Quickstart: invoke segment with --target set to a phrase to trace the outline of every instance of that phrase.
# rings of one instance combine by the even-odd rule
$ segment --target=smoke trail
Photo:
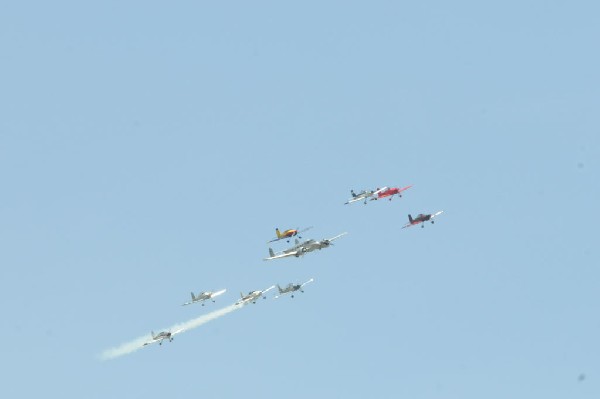
[[[198,327],[213,320],[239,309],[242,307],[234,304],[188,321],[186,322],[177,324],[169,328],[161,330],[159,331],[171,331],[175,335]],[[143,347],[145,343],[150,342],[153,338],[148,334],[147,334],[116,347],[105,350],[99,357],[103,360],[111,359],[131,353]]]

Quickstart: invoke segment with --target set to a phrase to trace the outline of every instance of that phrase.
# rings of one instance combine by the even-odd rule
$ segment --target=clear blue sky
[[[207,397],[462,398],[600,398],[598,205],[600,201],[600,57],[600,7],[594,1],[412,2],[305,2],[293,5],[276,2],[129,2],[27,1],[7,3],[0,14],[0,269],[3,348],[0,359],[1,397],[122,398]],[[263,301],[180,335],[171,344],[151,347],[111,361],[98,361],[100,352],[142,334],[192,318],[235,301],[237,293],[310,278],[317,280],[295,299]],[[318,239],[349,231],[333,248],[299,259],[263,262],[274,229],[315,225],[308,235]],[[350,189],[414,184],[400,201],[343,206]],[[190,291],[228,288],[217,304],[181,308]],[[446,210],[434,226],[401,230],[408,214]]]

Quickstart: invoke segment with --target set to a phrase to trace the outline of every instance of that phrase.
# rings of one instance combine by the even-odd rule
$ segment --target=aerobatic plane
[[[304,232],[312,228],[314,226],[312,226],[299,230],[298,228],[294,229],[289,229],[282,232],[277,228],[275,229],[277,237],[267,242],[272,242],[279,241],[279,240],[287,238],[287,242],[289,242],[289,238],[296,236],[300,238],[302,238],[299,234]]]
[[[314,280],[312,277],[311,279],[301,284],[295,284],[291,283],[287,285],[287,286],[283,288],[278,285],[280,284],[277,284],[278,292],[279,290],[279,295],[275,296],[274,299],[276,299],[285,294],[291,293],[291,298],[294,298],[294,292],[299,291],[303,293],[304,292],[302,288],[307,284],[313,282]]]
[[[214,292],[208,291],[199,293],[196,297],[193,292],[191,292],[191,296],[192,300],[181,305],[184,306],[196,303],[201,302],[202,306],[204,306],[204,301],[208,300],[210,299],[214,304],[215,300],[212,298],[214,298],[226,292],[226,289]]]
[[[367,205],[367,199],[374,196],[378,194],[382,191],[387,189],[387,187],[383,187],[383,188],[375,190],[363,190],[359,193],[355,193],[354,190],[350,190],[352,197],[348,201],[343,204],[348,204],[362,200],[364,200],[363,204]]]
[[[251,302],[251,303],[255,304],[257,299],[258,299],[262,296],[263,299],[266,299],[265,293],[276,287],[273,285],[266,289],[261,291],[259,290],[249,292],[246,296],[242,293],[240,293],[241,297],[235,304],[236,305],[245,305]]]
[[[151,340],[144,343],[143,346],[158,342],[160,346],[161,345],[163,340],[167,340],[170,342],[174,341],[173,340],[173,336],[183,331],[183,329],[181,329],[171,333],[173,332],[167,331],[159,332],[159,333],[155,335],[153,331],[151,331],[151,335],[152,339]]]
[[[412,185],[410,185],[402,188],[396,187],[388,188],[386,187],[378,192],[376,197],[371,198],[371,200],[376,200],[384,198],[389,197],[390,202],[391,201],[394,195],[399,195],[397,196],[402,197],[402,192],[412,187]]]
[[[443,211],[439,211],[433,214],[420,214],[413,218],[410,214],[408,215],[409,223],[408,223],[401,228],[405,228],[413,226],[422,223],[421,227],[423,228],[425,223],[425,222],[429,221],[433,224],[434,224],[434,220],[433,219],[437,216],[443,213]]]
[[[278,253],[275,253],[272,248],[269,248],[269,252],[270,256],[262,260],[270,260],[282,258],[291,256],[300,257],[306,253],[311,252],[317,249],[321,249],[326,248],[333,244],[332,242],[337,239],[347,234],[347,231],[332,238],[328,239],[324,239],[319,241],[312,239],[306,240],[302,242],[296,240],[296,244],[292,247]]]

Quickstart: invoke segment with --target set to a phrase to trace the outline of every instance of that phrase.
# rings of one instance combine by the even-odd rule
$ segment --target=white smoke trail
[[[241,308],[243,306],[236,305],[234,304],[188,321],[186,322],[177,324],[169,328],[158,331],[171,331],[174,335],[193,329]],[[105,360],[111,359],[131,353],[143,347],[145,343],[150,342],[153,338],[148,334],[147,334],[116,347],[111,348],[106,350],[100,355],[100,359]]]

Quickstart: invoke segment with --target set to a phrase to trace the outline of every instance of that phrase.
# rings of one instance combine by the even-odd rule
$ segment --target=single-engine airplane
[[[306,240],[302,242],[296,240],[296,244],[292,247],[278,253],[275,253],[272,248],[269,248],[269,252],[270,256],[262,260],[270,260],[282,258],[292,256],[299,257],[304,254],[313,251],[317,249],[321,249],[326,248],[334,244],[331,242],[347,234],[347,231],[332,238],[328,239],[324,239],[319,241],[312,239]]]
[[[285,294],[291,293],[291,298],[294,298],[294,292],[299,291],[303,293],[304,292],[302,288],[307,284],[313,282],[314,280],[312,277],[311,279],[301,284],[295,284],[291,283],[287,285],[287,286],[283,288],[278,285],[280,284],[277,284],[278,292],[279,290],[279,295],[275,296],[274,299],[276,299]]]
[[[273,285],[266,289],[261,291],[260,290],[252,291],[245,295],[242,293],[240,293],[241,297],[241,299],[236,302],[235,305],[245,305],[251,302],[251,303],[255,304],[257,299],[258,299],[262,296],[263,299],[266,299],[265,293],[276,287]]]
[[[422,223],[421,227],[423,228],[425,223],[425,222],[429,221],[433,224],[434,224],[434,220],[433,219],[437,216],[443,213],[443,211],[439,211],[433,214],[420,214],[413,218],[410,214],[408,215],[409,223],[408,223],[401,228],[405,228],[413,226]]]
[[[183,329],[181,329],[174,332],[166,331],[159,332],[159,333],[155,335],[153,331],[151,331],[151,335],[152,339],[151,340],[144,343],[143,346],[158,342],[160,346],[161,345],[163,340],[167,340],[170,342],[174,341],[173,340],[173,336],[183,331]]]
[[[215,300],[212,298],[214,298],[226,292],[226,289],[221,290],[216,292],[212,291],[208,291],[199,293],[196,297],[193,292],[191,292],[191,296],[192,300],[181,305],[184,306],[196,303],[201,302],[202,306],[204,306],[204,301],[211,299],[214,304]]]
[[[396,187],[389,188],[385,187],[384,189],[380,190],[379,191],[376,197],[371,198],[371,200],[376,200],[384,198],[389,197],[390,202],[391,201],[394,195],[399,195],[397,196],[402,197],[402,192],[412,187],[412,185],[407,186],[402,188]]]
[[[289,238],[293,237],[297,235],[300,238],[302,238],[299,234],[304,232],[312,228],[314,226],[311,226],[300,230],[298,228],[294,229],[289,229],[282,232],[277,228],[275,229],[277,237],[267,242],[273,242],[278,241],[282,239],[287,238],[289,243]]]
[[[363,190],[359,193],[355,193],[353,189],[350,191],[352,196],[353,197],[343,204],[349,204],[357,201],[364,200],[363,204],[367,205],[367,199],[374,196],[387,189],[387,187],[383,187],[383,188],[375,190]]]

